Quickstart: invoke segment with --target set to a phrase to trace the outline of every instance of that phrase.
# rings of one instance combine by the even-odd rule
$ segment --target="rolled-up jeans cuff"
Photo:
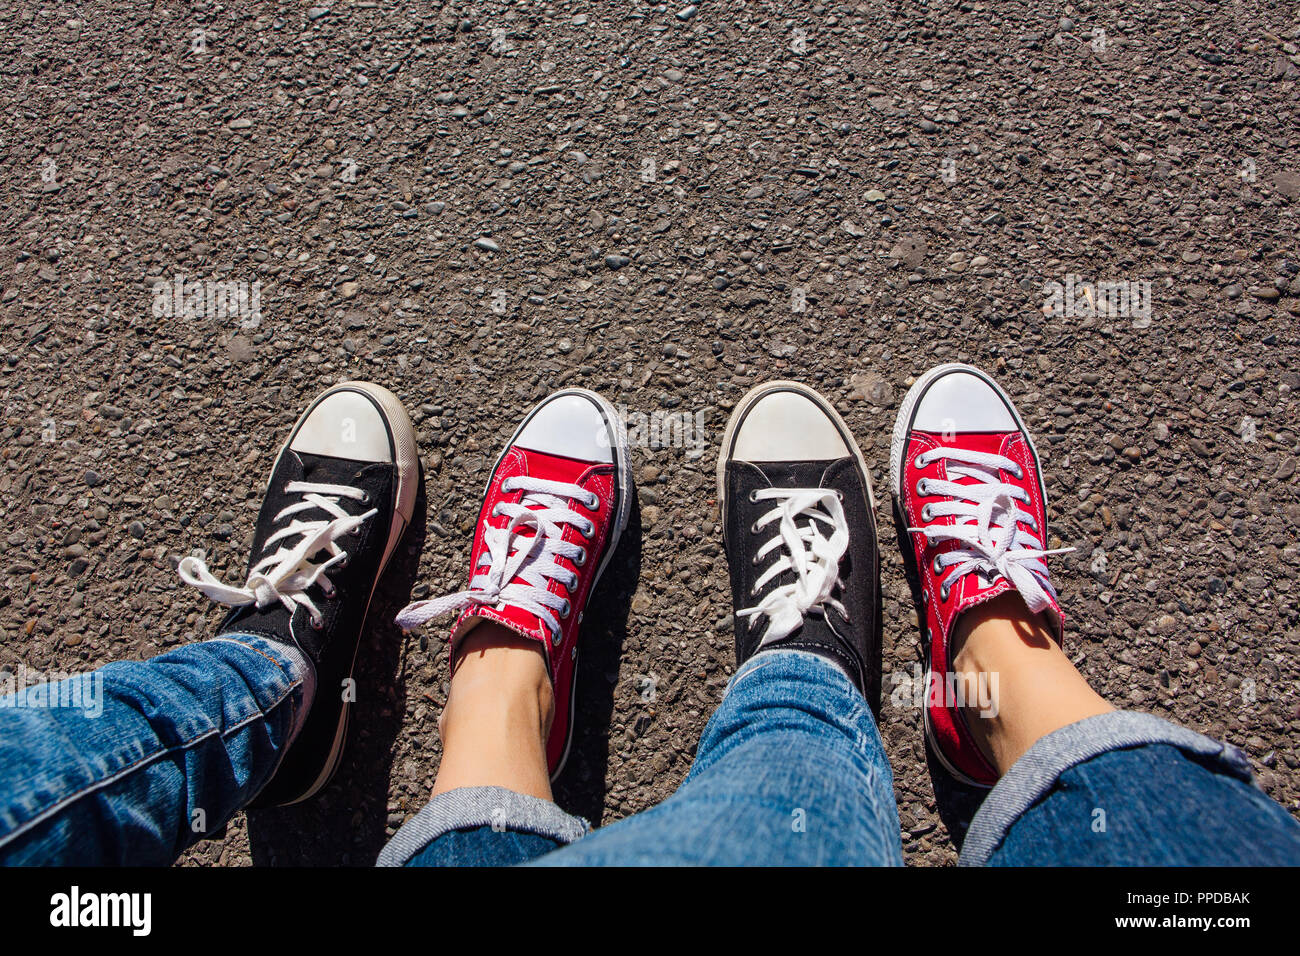
[[[1106,752],[1154,744],[1170,744],[1217,771],[1252,783],[1254,777],[1247,757],[1239,749],[1148,714],[1129,711],[1114,711],[1077,721],[1039,739],[997,783],[974,816],[963,844],[958,865],[984,866],[1018,819],[1052,790],[1059,776],[1069,769]]]
[[[451,831],[490,826],[498,830],[533,834],[567,844],[576,841],[591,830],[589,823],[582,818],[564,812],[555,803],[495,786],[459,788],[437,795],[414,817],[402,826],[381,852],[376,862],[376,866],[402,866],[434,840]]]

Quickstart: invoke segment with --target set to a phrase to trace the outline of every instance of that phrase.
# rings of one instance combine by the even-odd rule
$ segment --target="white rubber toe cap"
[[[761,396],[748,410],[738,428],[731,451],[731,459],[751,462],[824,461],[839,459],[850,455],[852,451],[827,412],[810,397],[800,392],[788,390],[774,390]]]
[[[1012,413],[997,390],[981,377],[961,369],[940,375],[928,388],[918,403],[912,425],[915,429],[935,433],[992,432],[1009,432],[1018,430],[1018,426]]]
[[[595,402],[581,394],[561,393],[547,400],[531,415],[516,438],[514,444],[527,449],[588,462],[612,463],[617,442],[601,410]]]
[[[367,462],[391,462],[393,458],[387,423],[370,398],[358,391],[342,390],[327,395],[312,409],[295,434],[289,447],[296,452]]]

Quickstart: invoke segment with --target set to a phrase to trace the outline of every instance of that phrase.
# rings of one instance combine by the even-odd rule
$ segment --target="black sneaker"
[[[182,578],[214,600],[234,607],[217,633],[253,634],[297,647],[315,668],[315,694],[304,722],[268,785],[259,794],[252,806],[286,805],[307,799],[324,787],[339,764],[346,735],[351,694],[347,693],[369,605],[378,580],[411,518],[419,479],[414,431],[399,400],[382,386],[353,381],[327,389],[302,415],[276,460],[257,522],[247,583],[241,588],[229,587],[212,576],[202,561],[188,556],[178,566]]]
[[[816,653],[836,662],[862,690],[874,712],[878,713],[880,696],[881,618],[880,580],[873,493],[862,453],[834,408],[814,390],[798,383],[775,381],[754,388],[737,405],[728,424],[718,462],[719,501],[733,594],[737,666],[765,648],[799,649]]]

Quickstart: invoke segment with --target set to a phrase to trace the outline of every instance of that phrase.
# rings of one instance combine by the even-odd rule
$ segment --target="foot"
[[[590,593],[612,555],[630,514],[632,487],[624,427],[615,409],[590,390],[567,389],[551,395],[532,410],[505,447],[489,479],[471,550],[469,589],[456,594],[411,604],[398,615],[398,623],[407,630],[446,613],[459,613],[450,634],[453,661],[463,640],[481,620],[494,622],[537,644],[544,656],[554,691],[554,717],[546,745],[548,769],[552,780],[561,773],[571,743],[574,684],[581,621]]]
[[[873,494],[862,454],[835,409],[812,388],[779,380],[755,388],[738,403],[725,431],[718,467],[718,492],[733,595],[737,666],[764,649],[806,650],[831,660],[846,673],[878,712],[880,687],[880,583]]]
[[[896,519],[905,530],[904,560],[919,582],[918,616],[928,657],[925,727],[934,751],[946,768],[962,783],[987,787],[997,782],[997,771],[973,740],[959,696],[947,691],[961,684],[952,673],[958,620],[964,613],[1007,592],[1018,592],[1031,614],[1039,615],[1059,646],[1063,632],[1063,618],[1044,558],[1071,549],[1045,550],[1047,535],[1046,499],[1037,452],[1011,400],[987,375],[969,366],[952,363],[934,368],[913,385],[905,398],[896,422],[891,451],[891,475]]]
[[[306,717],[274,775],[253,806],[285,805],[307,799],[323,788],[339,765],[350,711],[344,683],[350,680],[371,598],[381,574],[411,519],[418,480],[415,435],[400,401],[382,386],[353,381],[327,389],[302,415],[277,457],[257,521],[247,582],[239,588],[217,581],[202,561],[189,556],[179,563],[179,575],[210,598],[233,607],[217,634],[254,634],[296,649],[314,670],[315,693]]]

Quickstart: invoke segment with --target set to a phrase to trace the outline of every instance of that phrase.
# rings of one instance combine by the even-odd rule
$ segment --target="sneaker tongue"
[[[964,450],[992,454],[1002,454],[1005,434],[993,432],[985,433],[959,433],[954,440],[935,433],[927,433],[942,446],[958,447]],[[960,472],[967,467],[978,473],[982,470],[978,467],[949,458],[946,462],[946,479],[956,484],[965,485],[980,483],[980,479]]]
[[[272,479],[270,493],[264,507],[271,507],[259,517],[259,529],[250,566],[265,557],[265,540],[274,531],[286,526],[291,520],[310,521],[331,517],[317,507],[296,512],[292,517],[271,523],[271,518],[288,505],[301,502],[301,496],[287,493],[287,486],[293,482],[307,482],[319,484],[352,485],[356,481],[357,463],[330,457],[290,451],[280,460]],[[297,538],[282,542],[281,547],[290,547],[296,543]]]
[[[577,484],[580,477],[593,467],[592,463],[524,448],[527,460],[527,470],[521,473],[533,478]],[[526,506],[531,510],[544,510],[544,506],[528,499],[526,492],[519,500],[527,502]],[[536,532],[532,527],[527,526],[519,529],[518,534],[520,538],[532,538]],[[496,527],[505,527],[508,523],[508,519],[501,517],[493,521]],[[517,577],[511,583],[520,581]],[[527,615],[536,619],[533,615]]]
[[[287,479],[326,484],[351,485],[355,483],[357,472],[361,466],[358,462],[332,457],[294,451],[290,457],[295,460],[297,474]]]
[[[958,433],[954,436],[931,432],[923,434],[935,441],[941,446],[959,447],[965,450],[996,454],[1001,454],[1003,445],[1006,438],[1006,433],[1000,432],[964,432]]]
[[[595,463],[530,449],[521,449],[526,455],[527,467],[526,473],[529,477],[573,483],[577,483],[578,479],[596,464]]]
[[[774,488],[795,488],[808,489],[822,487],[825,472],[836,462],[831,460],[824,461],[751,463],[755,467],[759,469]]]
[[[526,456],[527,468],[523,473],[533,478],[577,484],[580,478],[598,463],[589,462],[530,449],[520,448]],[[477,610],[475,614],[498,622],[523,635],[543,640],[548,631],[537,615],[513,605],[507,605],[504,609],[484,608]],[[532,538],[537,532],[529,526],[518,530],[519,539]],[[506,518],[498,518],[493,522],[496,527],[503,527],[508,523]],[[527,505],[532,510],[541,510],[543,506],[531,502]],[[510,583],[528,584],[517,575]]]

